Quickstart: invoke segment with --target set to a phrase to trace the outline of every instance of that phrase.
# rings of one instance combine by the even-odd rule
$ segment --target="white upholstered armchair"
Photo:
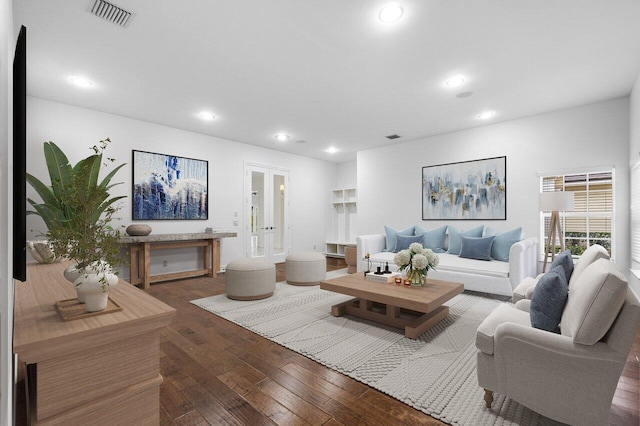
[[[531,327],[529,311],[530,300],[521,300],[514,306],[502,305],[486,318],[478,329],[476,341],[478,384],[485,389],[485,403],[490,410],[494,392],[507,396],[543,415],[564,423],[584,425],[607,425],[612,398],[640,323],[640,307],[637,300],[628,288],[627,281],[611,261],[600,259],[588,266],[571,287],[560,325],[561,334],[557,334]]]

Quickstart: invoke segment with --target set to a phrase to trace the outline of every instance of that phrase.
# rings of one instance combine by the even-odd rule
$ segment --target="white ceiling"
[[[487,124],[475,118],[483,110],[492,109],[498,113],[491,123],[628,95],[640,70],[640,2],[636,0],[432,0],[398,0],[406,13],[396,24],[382,24],[376,17],[385,0],[113,0],[114,4],[136,14],[128,27],[123,29],[90,14],[94,0],[14,0],[14,25],[24,24],[28,30],[28,92],[34,96],[232,140],[336,162],[354,159],[357,151]],[[443,81],[454,73],[467,75],[467,85],[457,89],[444,88]],[[94,87],[82,90],[68,83],[70,75],[83,75],[94,81]],[[209,110],[219,117],[207,123],[196,117],[201,110]],[[273,136],[280,131],[292,136],[287,142],[277,142]],[[333,156],[323,150],[333,145],[341,151]],[[403,137],[392,142],[384,136],[396,133]],[[457,98],[456,94],[472,90],[471,97]]]

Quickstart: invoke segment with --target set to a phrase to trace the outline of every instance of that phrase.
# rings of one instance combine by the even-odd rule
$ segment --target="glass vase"
[[[425,275],[422,271],[414,270],[409,270],[407,273],[407,278],[411,281],[411,285],[412,287],[423,286],[426,282],[426,273]]]

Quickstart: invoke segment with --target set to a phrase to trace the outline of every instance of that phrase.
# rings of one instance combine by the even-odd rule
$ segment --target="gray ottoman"
[[[238,300],[252,300],[261,299],[269,297],[273,294],[275,287],[275,265],[272,263],[263,259],[253,258],[236,259],[228,264],[227,263],[225,274],[226,293],[228,298]]]
[[[326,258],[323,254],[315,252],[302,252],[300,253],[291,253],[286,258],[286,279],[289,284],[296,285],[317,285],[326,278]]]

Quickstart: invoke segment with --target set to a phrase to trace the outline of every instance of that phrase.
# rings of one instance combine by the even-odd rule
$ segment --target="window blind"
[[[582,171],[575,173],[561,174],[561,173],[546,175],[540,174],[540,192],[546,192],[563,191],[572,192],[574,196],[574,206],[573,210],[561,213],[562,229],[565,246],[571,250],[573,256],[579,257],[587,247],[596,243],[604,246],[613,257],[614,225],[613,221],[614,213],[614,170],[606,170]],[[550,212],[542,212],[540,236],[546,241],[548,236]],[[638,185],[638,253],[640,258],[640,185]],[[640,180],[640,164],[639,162],[638,173]]]
[[[640,262],[640,161],[632,168],[631,175],[631,252],[632,260],[636,262]]]

